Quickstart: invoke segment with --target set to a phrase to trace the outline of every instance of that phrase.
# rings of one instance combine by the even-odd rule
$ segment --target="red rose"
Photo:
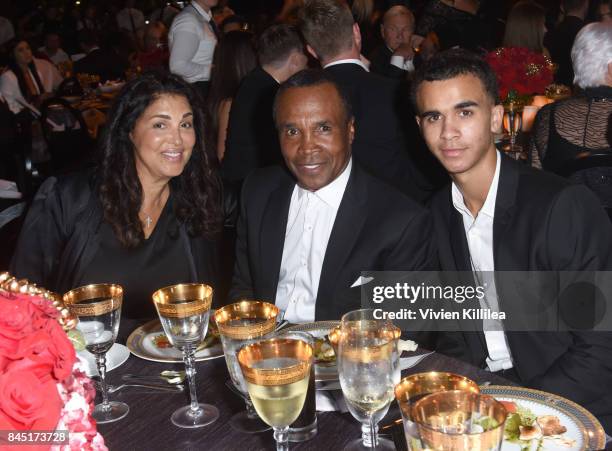
[[[54,346],[50,347],[50,352],[54,355],[55,359],[53,371],[55,378],[59,381],[63,381],[71,375],[76,359],[76,353],[74,347],[66,334],[60,325],[54,320],[48,330]]]
[[[14,370],[19,369],[33,372],[37,377],[43,381],[52,376],[59,382],[70,376],[76,358],[76,354],[73,347],[66,334],[58,323],[51,320],[44,330],[39,330],[22,340],[15,357],[18,359],[11,362],[6,365],[7,370]]]
[[[50,350],[54,345],[50,335],[45,330],[38,330],[22,340],[15,355],[15,359],[6,366],[6,371],[17,371],[17,370],[30,372],[43,382],[51,378],[55,364],[56,358]]]
[[[0,430],[24,430],[28,429],[47,430],[54,430],[59,420],[62,404],[57,389],[56,382],[52,379],[46,382],[42,382],[33,374],[27,371],[16,370],[7,372],[0,376]]]
[[[0,353],[8,358],[12,358],[17,349],[20,340],[34,331],[31,321],[28,304],[23,302],[7,299],[0,296]]]

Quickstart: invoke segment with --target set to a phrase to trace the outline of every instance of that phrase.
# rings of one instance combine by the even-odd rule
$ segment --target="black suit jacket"
[[[567,16],[557,27],[549,32],[545,37],[545,47],[549,50],[552,61],[558,65],[558,69],[555,74],[555,82],[571,86],[573,85],[574,74],[571,56],[571,50],[576,36],[586,22],[575,16]]]
[[[225,179],[233,182],[241,181],[253,170],[257,168],[282,163],[282,157],[275,126],[273,119],[273,101],[279,86],[275,79],[258,66],[244,78],[232,103],[229,119],[226,143],[226,149],[222,165],[222,174]]]
[[[431,221],[428,212],[405,195],[365,172],[353,161],[352,171],[333,226],[325,254],[317,295],[315,313],[315,320],[338,320],[344,313],[361,307],[360,287],[350,288],[365,270],[391,270],[404,271],[437,269],[437,262],[431,236]],[[242,207],[237,229],[236,262],[230,300],[246,297],[275,302],[291,196],[296,183],[288,172],[278,167],[257,170],[244,182]]]
[[[368,72],[359,65],[352,63],[343,63],[331,66],[325,69],[346,91],[350,97],[355,119],[355,138],[352,145],[353,155],[365,169],[418,201],[423,201],[429,197],[433,189],[430,184],[415,166],[409,154],[402,129],[403,125],[400,121],[402,117],[402,109],[399,82]]]
[[[381,75],[386,77],[400,80],[407,78],[408,72],[390,63],[393,53],[384,43],[378,47],[370,54],[370,72]]]
[[[566,180],[551,174],[535,170],[502,156],[500,175],[494,215],[493,236],[495,273],[502,271],[587,271],[610,270],[612,266],[612,227],[597,199],[588,189],[580,185],[572,185]],[[512,355],[515,369],[522,384],[562,395],[576,401],[597,415],[609,432],[612,424],[612,394],[608,388],[612,383],[612,335],[606,332],[507,332],[506,336]],[[451,191],[448,187],[435,195],[431,205],[441,267],[448,271],[471,271],[470,257],[462,217],[453,206]],[[460,332],[440,334],[438,350],[484,367],[487,351],[483,332]],[[496,282],[501,311],[505,310],[503,288]]]

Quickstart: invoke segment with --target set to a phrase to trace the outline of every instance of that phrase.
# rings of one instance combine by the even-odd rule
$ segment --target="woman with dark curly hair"
[[[24,277],[54,291],[63,292],[80,285],[107,282],[118,283],[124,287],[124,311],[126,316],[142,318],[155,315],[150,298],[152,292],[161,287],[182,282],[202,282],[214,285],[216,269],[216,238],[222,224],[221,187],[215,164],[216,158],[205,149],[202,110],[198,103],[198,96],[191,86],[178,77],[170,74],[149,73],[131,81],[123,88],[108,116],[109,120],[100,144],[102,161],[96,170],[59,179],[51,178],[45,182],[36,195],[24,225],[11,266],[12,272],[18,277]]]

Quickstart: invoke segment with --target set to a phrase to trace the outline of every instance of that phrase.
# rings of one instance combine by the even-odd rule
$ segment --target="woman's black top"
[[[150,295],[157,289],[178,283],[196,282],[190,276],[190,271],[185,256],[184,244],[178,239],[178,225],[173,213],[172,196],[170,196],[151,235],[134,249],[127,249],[121,245],[109,224],[103,222],[99,230],[100,237],[99,248],[93,259],[81,276],[77,284],[82,285],[93,283],[115,283],[121,285],[124,289],[122,312],[126,316],[132,318],[156,317],[156,312]]]
[[[531,156],[540,161],[543,169],[557,173],[563,173],[565,167],[569,164],[580,154],[587,152],[595,153],[612,152],[612,138],[610,130],[612,122],[612,87],[602,86],[593,88],[586,88],[582,94],[547,105],[538,112],[532,131],[531,148]],[[612,206],[612,197],[609,180],[612,175],[612,171],[608,168],[592,168],[582,174],[576,174],[575,179],[590,186],[599,196],[605,206]]]

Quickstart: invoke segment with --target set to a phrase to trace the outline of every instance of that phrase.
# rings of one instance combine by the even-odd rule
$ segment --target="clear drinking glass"
[[[72,314],[78,317],[77,329],[82,333],[86,344],[86,349],[95,356],[97,366],[101,381],[102,403],[95,406],[93,416],[96,421],[101,424],[113,422],[125,417],[129,411],[129,406],[123,402],[109,401],[106,380],[106,354],[115,342],[119,328],[120,321],[123,290],[121,286],[112,284],[92,284],[71,290],[63,296],[63,300]]]
[[[500,451],[502,443],[507,412],[505,407],[491,396],[460,390],[453,390],[434,393],[426,396],[412,405],[411,415],[416,424],[423,448],[447,451]]]
[[[478,384],[464,376],[446,372],[429,371],[429,372],[413,374],[402,379],[400,383],[395,386],[395,398],[400,408],[408,451],[420,451],[426,448],[421,442],[418,428],[411,415],[411,411],[412,407],[417,401],[430,394],[445,391],[459,390],[478,394],[480,391]]]
[[[301,340],[284,338],[272,338],[245,346],[238,352],[238,360],[244,376],[251,399],[257,412],[262,420],[273,427],[278,451],[288,451],[289,426],[300,416],[307,394],[310,376],[310,371],[313,360],[313,349],[311,345]]]
[[[219,330],[229,373],[234,386],[242,393],[246,404],[246,411],[235,414],[230,420],[230,425],[238,431],[248,433],[257,433],[271,428],[259,418],[249,397],[247,386],[238,362],[237,353],[242,347],[260,340],[275,332],[276,320],[279,310],[275,305],[260,301],[243,300],[223,307],[216,311],[214,317]]]
[[[165,333],[170,343],[183,353],[190,393],[190,405],[177,409],[171,416],[172,423],[179,427],[186,428],[196,428],[205,426],[217,420],[219,416],[219,410],[210,404],[198,403],[196,392],[195,377],[195,350],[204,338],[207,332],[213,291],[211,287],[203,284],[179,284],[157,290],[152,297]]]
[[[400,381],[398,342],[401,331],[389,321],[375,320],[372,309],[365,309],[347,313],[342,318],[338,348],[337,363],[341,388],[349,410],[354,417],[362,423],[362,439],[351,443],[344,449],[353,450],[365,450],[374,448],[378,450],[395,450],[394,442],[377,436],[377,424],[385,415],[394,396],[394,385]]]
[[[523,150],[521,145],[517,144],[517,137],[522,128],[522,120],[523,104],[519,102],[509,102],[504,105],[504,116],[503,120],[504,130],[508,133],[509,139],[509,144],[504,150],[510,153],[514,158],[518,159],[518,157]]]

